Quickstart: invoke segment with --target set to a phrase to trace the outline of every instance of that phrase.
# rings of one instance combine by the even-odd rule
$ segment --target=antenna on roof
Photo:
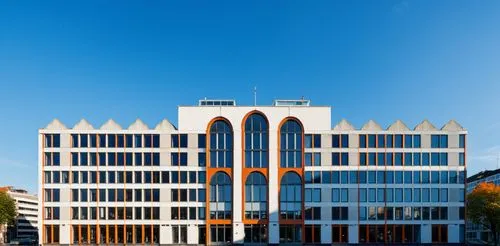
[[[257,88],[258,87],[254,86],[254,106],[256,106],[257,102]]]

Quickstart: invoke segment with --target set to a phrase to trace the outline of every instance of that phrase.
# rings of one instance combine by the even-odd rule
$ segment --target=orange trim
[[[144,244],[145,242],[145,227],[143,223],[141,226],[141,234],[142,240],[141,244]]]
[[[105,229],[106,227],[106,244],[109,244],[109,225],[106,225]]]

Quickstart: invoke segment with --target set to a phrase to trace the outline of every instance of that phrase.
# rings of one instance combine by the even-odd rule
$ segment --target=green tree
[[[500,229],[500,187],[492,183],[480,183],[467,197],[467,211],[468,217],[473,223],[481,225],[485,228],[490,229],[494,239],[494,245],[498,245],[498,232]]]
[[[6,193],[8,192],[0,191],[0,232],[3,231],[3,227],[7,224],[7,225],[11,225],[13,223],[17,213],[16,210],[16,206],[15,201]]]

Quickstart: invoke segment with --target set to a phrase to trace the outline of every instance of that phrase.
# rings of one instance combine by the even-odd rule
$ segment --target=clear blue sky
[[[71,128],[80,118],[86,118],[97,128],[110,117],[125,127],[139,117],[152,127],[164,118],[177,122],[177,105],[192,105],[202,97],[234,98],[241,104],[252,104],[252,86],[258,86],[258,103],[267,105],[275,98],[310,98],[315,105],[333,105],[332,122],[345,118],[358,127],[372,118],[385,127],[397,119],[402,119],[410,128],[427,118],[439,128],[450,119],[455,119],[469,130],[469,174],[496,167],[495,154],[500,151],[500,80],[500,1],[454,1],[177,1],[32,1],[0,1],[0,8],[0,152],[0,185],[14,185],[35,192],[37,183],[37,130],[57,117]]]

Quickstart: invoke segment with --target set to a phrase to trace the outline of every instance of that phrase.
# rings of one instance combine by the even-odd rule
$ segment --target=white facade
[[[464,209],[465,143],[466,130],[453,121],[438,130],[426,120],[411,130],[401,121],[397,121],[385,130],[372,120],[358,130],[344,119],[332,128],[330,107],[299,106],[183,106],[179,108],[178,129],[164,119],[152,130],[139,119],[126,129],[111,120],[97,129],[83,119],[71,129],[56,120],[39,131],[40,225],[40,241],[44,243],[149,243],[170,244],[183,243],[192,244],[205,243],[207,232],[209,243],[224,243],[228,238],[235,243],[254,242],[276,244],[294,241],[329,244],[339,242],[358,243],[368,241],[412,242],[431,243],[436,241],[455,243],[463,242]],[[266,166],[255,169],[246,166],[244,154],[249,150],[245,142],[245,134],[249,134],[244,121],[255,112],[266,119],[266,148],[259,150],[266,155]],[[282,167],[284,148],[278,144],[286,139],[281,128],[289,120],[298,122],[302,129],[300,163],[299,169]],[[246,212],[252,206],[245,198],[246,181],[242,178],[253,170],[266,176],[266,200],[256,204],[267,212],[257,220],[249,217]],[[218,121],[224,122],[231,127],[230,140],[224,140],[232,163],[228,169],[211,165],[211,125]],[[281,179],[290,171],[296,172],[302,180],[301,207],[297,219],[286,219],[285,194],[280,194]],[[231,179],[231,202],[210,201],[209,178],[221,171],[227,172]],[[231,213],[230,219],[211,218],[211,212],[218,207]],[[380,180],[381,175],[392,178],[391,183]],[[251,236],[252,228],[262,231]],[[436,135],[440,146],[434,146]],[[377,211],[384,211],[379,218]],[[411,146],[404,145],[411,140]],[[289,230],[296,234],[288,235]]]

